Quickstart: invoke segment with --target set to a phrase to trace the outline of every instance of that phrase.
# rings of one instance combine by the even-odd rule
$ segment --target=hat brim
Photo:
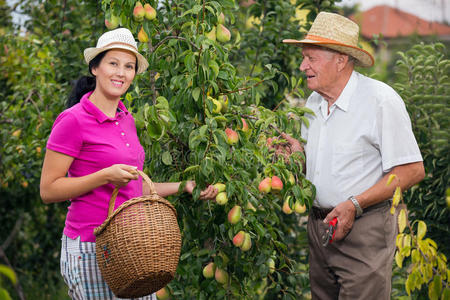
[[[342,43],[325,41],[320,41],[309,39],[298,40],[290,39],[284,39],[282,43],[290,44],[298,46],[301,46],[305,44],[315,45],[328,48],[351,56],[357,60],[357,65],[364,67],[370,67],[374,65],[374,58],[370,53],[365,50],[358,47],[355,47],[351,45],[347,45]]]
[[[85,62],[88,64],[94,58],[99,54],[105,51],[113,49],[122,49],[127,50],[131,52],[136,55],[138,67],[137,70],[137,74],[141,74],[142,73],[147,69],[149,65],[148,62],[145,57],[138,52],[134,48],[129,46],[125,44],[112,44],[110,45],[105,47],[99,48],[94,47],[88,48],[84,50],[84,54]]]

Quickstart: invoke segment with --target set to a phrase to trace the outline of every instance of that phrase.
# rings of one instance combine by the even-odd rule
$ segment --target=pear
[[[242,246],[240,247],[242,251],[245,251],[243,252],[250,250],[251,246],[252,246],[251,237],[249,233],[245,233],[244,238],[244,240]]]
[[[144,5],[145,17],[148,20],[152,20],[156,18],[156,10],[149,4],[147,3]]]
[[[133,16],[134,20],[138,22],[142,22],[144,18],[145,14],[145,12],[144,8],[141,3],[141,2],[138,1],[135,5],[134,9],[133,10]]]
[[[110,19],[105,19],[105,26],[110,30],[117,28],[120,22],[120,18],[117,16],[113,15],[112,14]]]
[[[138,40],[143,43],[145,43],[149,41],[149,38],[143,27],[144,26],[142,26],[138,34]]]
[[[216,41],[216,27],[214,26],[211,31],[206,34],[206,37],[211,40],[214,41]]]
[[[230,41],[231,37],[231,34],[229,30],[222,24],[218,24],[217,28],[216,37],[218,41],[224,43]]]
[[[220,95],[218,98],[218,99],[221,103],[222,104],[222,108],[221,112],[224,113],[225,113],[229,110],[228,109],[229,100],[227,95]]]
[[[225,22],[225,14],[224,16],[223,11],[218,17],[218,24],[224,24]]]

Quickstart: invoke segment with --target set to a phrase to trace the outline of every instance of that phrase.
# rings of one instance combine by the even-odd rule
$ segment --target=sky
[[[450,0],[343,0],[337,5],[342,6],[351,6],[355,4],[359,4],[360,11],[364,11],[378,5],[387,5],[415,15],[425,20],[430,21],[434,21],[442,23],[446,22],[446,23],[450,24]]]

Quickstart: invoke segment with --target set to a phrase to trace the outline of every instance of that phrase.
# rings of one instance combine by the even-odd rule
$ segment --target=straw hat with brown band
[[[137,66],[138,64],[137,75],[145,71],[149,65],[145,57],[138,52],[137,44],[131,32],[126,28],[119,28],[114,30],[106,32],[100,36],[96,47],[88,48],[84,50],[84,57],[87,64],[96,56],[100,53],[112,49],[124,49],[129,51],[135,54],[137,58]]]
[[[357,60],[357,65],[364,67],[371,67],[374,63],[374,59],[370,53],[358,47],[359,29],[358,25],[349,19],[338,14],[325,12],[320,12],[317,16],[306,36],[303,40],[285,39],[284,38],[283,43],[298,45],[309,44],[329,48],[334,50],[351,56]]]

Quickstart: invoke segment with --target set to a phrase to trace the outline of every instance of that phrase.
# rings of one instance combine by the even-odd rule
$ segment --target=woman
[[[137,136],[134,120],[120,99],[130,86],[136,74],[144,72],[148,66],[148,62],[138,51],[134,37],[128,29],[121,28],[104,33],[99,39],[96,48],[89,48],[84,51],[85,60],[93,77],[83,77],[79,79],[69,98],[68,108],[56,118],[48,142],[41,175],[40,193],[44,203],[51,203],[71,200],[66,219],[62,240],[61,263],[61,271],[65,281],[69,287],[69,295],[74,299],[116,299],[100,274],[95,257],[95,238],[93,232],[107,217],[109,199],[115,186],[121,187],[116,200],[116,207],[128,199],[149,193],[149,188],[136,173],[136,169],[142,170],[145,154]],[[177,193],[181,183],[154,183],[157,192],[162,198]],[[212,185],[200,193],[202,199],[213,199],[218,192]],[[194,181],[187,181],[184,192],[192,193],[195,186]],[[141,299],[153,299],[152,294]]]

